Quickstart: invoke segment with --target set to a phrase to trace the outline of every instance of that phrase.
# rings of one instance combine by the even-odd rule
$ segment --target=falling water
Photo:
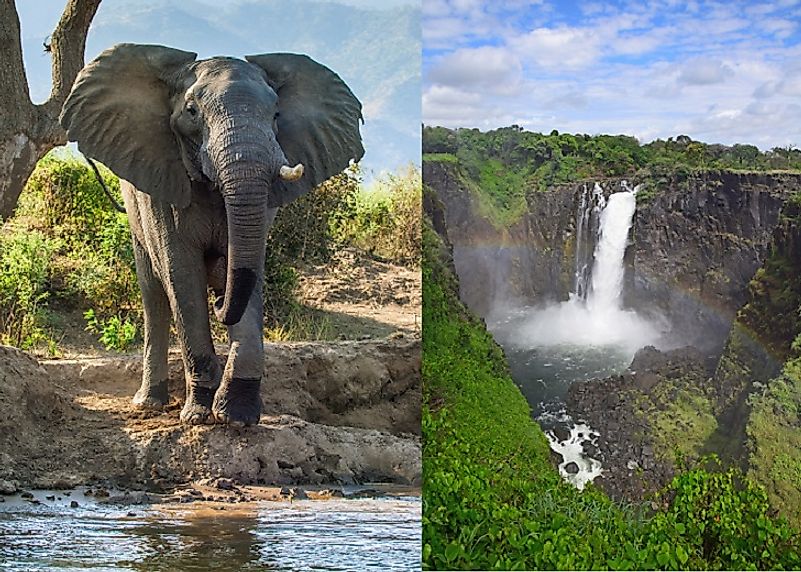
[[[595,250],[592,277],[592,290],[587,299],[587,306],[590,313],[601,313],[607,316],[620,310],[620,298],[623,284],[625,251],[628,244],[628,236],[635,210],[635,195],[637,188],[633,190],[620,192],[611,195],[601,214],[600,225],[600,236]]]
[[[600,185],[596,184],[591,191],[585,188],[579,203],[576,230],[576,273],[574,289],[567,301],[542,307],[519,309],[507,315],[494,328],[500,342],[521,348],[567,346],[580,347],[614,347],[620,349],[630,361],[637,349],[656,342],[659,333],[653,325],[639,317],[635,312],[622,308],[621,300],[624,272],[624,257],[634,213],[636,189],[624,184],[623,190],[612,194],[605,201]],[[585,260],[594,242],[595,246],[592,256],[591,273],[585,270],[591,265]],[[514,322],[513,330],[506,326],[510,320]]]
[[[574,293],[578,298],[583,300],[587,298],[590,277],[593,260],[592,242],[587,239],[590,235],[597,234],[599,221],[599,213],[603,211],[606,203],[602,187],[596,182],[591,193],[585,184],[579,200],[576,227],[576,244]]]

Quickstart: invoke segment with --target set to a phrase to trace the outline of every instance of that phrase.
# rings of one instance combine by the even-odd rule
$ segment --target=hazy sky
[[[115,43],[126,42],[163,44],[197,52],[201,59],[221,54],[241,57],[246,54],[276,51],[305,53],[336,70],[362,101],[365,119],[361,131],[366,150],[362,166],[366,178],[420,162],[420,0],[312,0],[305,2],[287,0],[103,0],[89,31],[86,47],[86,61]],[[43,42],[56,25],[67,0],[15,0],[22,26],[23,50],[31,97],[37,103],[47,100],[51,87],[51,58],[43,49]],[[271,18],[282,18],[280,27],[273,28]],[[399,5],[413,8],[399,10]],[[294,21],[297,27],[285,24]]]
[[[747,142],[766,148],[801,143],[801,0],[781,0],[772,2],[652,1],[591,2],[550,0],[485,2],[474,0],[424,0],[423,5],[424,78],[423,111],[425,124],[487,129],[515,124],[537,131],[631,134],[643,141],[683,134],[711,143]]]

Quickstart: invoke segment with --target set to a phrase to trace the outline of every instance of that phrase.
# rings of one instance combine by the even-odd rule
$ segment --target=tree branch
[[[51,37],[52,63],[52,89],[49,99],[44,105],[46,111],[49,115],[57,117],[77,75],[84,65],[84,57],[86,38],[90,24],[102,0],[68,0],[61,18]]]
[[[11,118],[21,119],[30,115],[32,105],[30,99],[22,53],[19,19],[14,0],[0,0],[0,96],[0,111],[3,118],[7,120]]]

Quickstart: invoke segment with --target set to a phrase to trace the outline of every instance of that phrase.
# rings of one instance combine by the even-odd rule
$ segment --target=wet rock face
[[[566,300],[572,284],[572,236],[575,224],[575,187],[567,186],[536,194],[536,200],[529,200],[529,212],[520,219],[507,227],[500,226],[484,215],[478,199],[463,182],[454,166],[436,162],[424,162],[423,175],[427,185],[433,189],[444,207],[444,220],[449,240],[453,247],[453,256],[460,282],[460,297],[467,306],[482,317],[486,317],[494,307],[518,303],[529,303],[533,300]]]
[[[591,452],[593,457],[602,461],[604,474],[593,481],[615,499],[640,500],[667,485],[674,475],[672,443],[665,443],[664,436],[657,434],[660,426],[656,419],[661,416],[670,415],[670,402],[684,391],[704,385],[711,373],[710,363],[701,352],[689,347],[663,352],[651,347],[640,349],[629,368],[622,374],[571,385],[566,402],[568,412],[575,418],[585,420],[599,433],[598,444]]]
[[[653,198],[639,201],[633,227],[624,303],[646,315],[663,316],[673,325],[673,345],[692,345],[712,354],[720,354],[733,319],[747,298],[747,284],[765,259],[783,205],[789,196],[801,190],[801,177],[789,175],[743,174],[722,172],[682,179],[676,178],[656,183]]]
[[[421,477],[420,416],[420,339],[403,336],[374,341],[295,344],[268,344],[262,393],[265,412],[259,425],[242,429],[223,426],[184,426],[177,420],[183,397],[182,369],[176,357],[171,358],[171,401],[165,412],[144,412],[134,408],[130,399],[140,382],[141,358],[127,357],[39,362],[16,349],[0,347],[0,481],[5,491],[22,487],[67,488],[103,479],[121,486],[142,486],[157,489],[199,478],[229,478],[245,484],[303,484],[383,482],[417,485]]]

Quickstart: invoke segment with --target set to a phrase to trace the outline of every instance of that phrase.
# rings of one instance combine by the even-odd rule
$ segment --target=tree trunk
[[[61,18],[51,37],[52,69],[53,85],[49,99],[43,104],[35,105],[31,102],[23,63],[19,18],[13,0],[0,0],[0,119],[0,217],[5,219],[12,215],[23,188],[38,161],[52,148],[66,143],[66,135],[58,121],[61,108],[78,73],[83,66],[86,35],[101,0],[68,0]]]

